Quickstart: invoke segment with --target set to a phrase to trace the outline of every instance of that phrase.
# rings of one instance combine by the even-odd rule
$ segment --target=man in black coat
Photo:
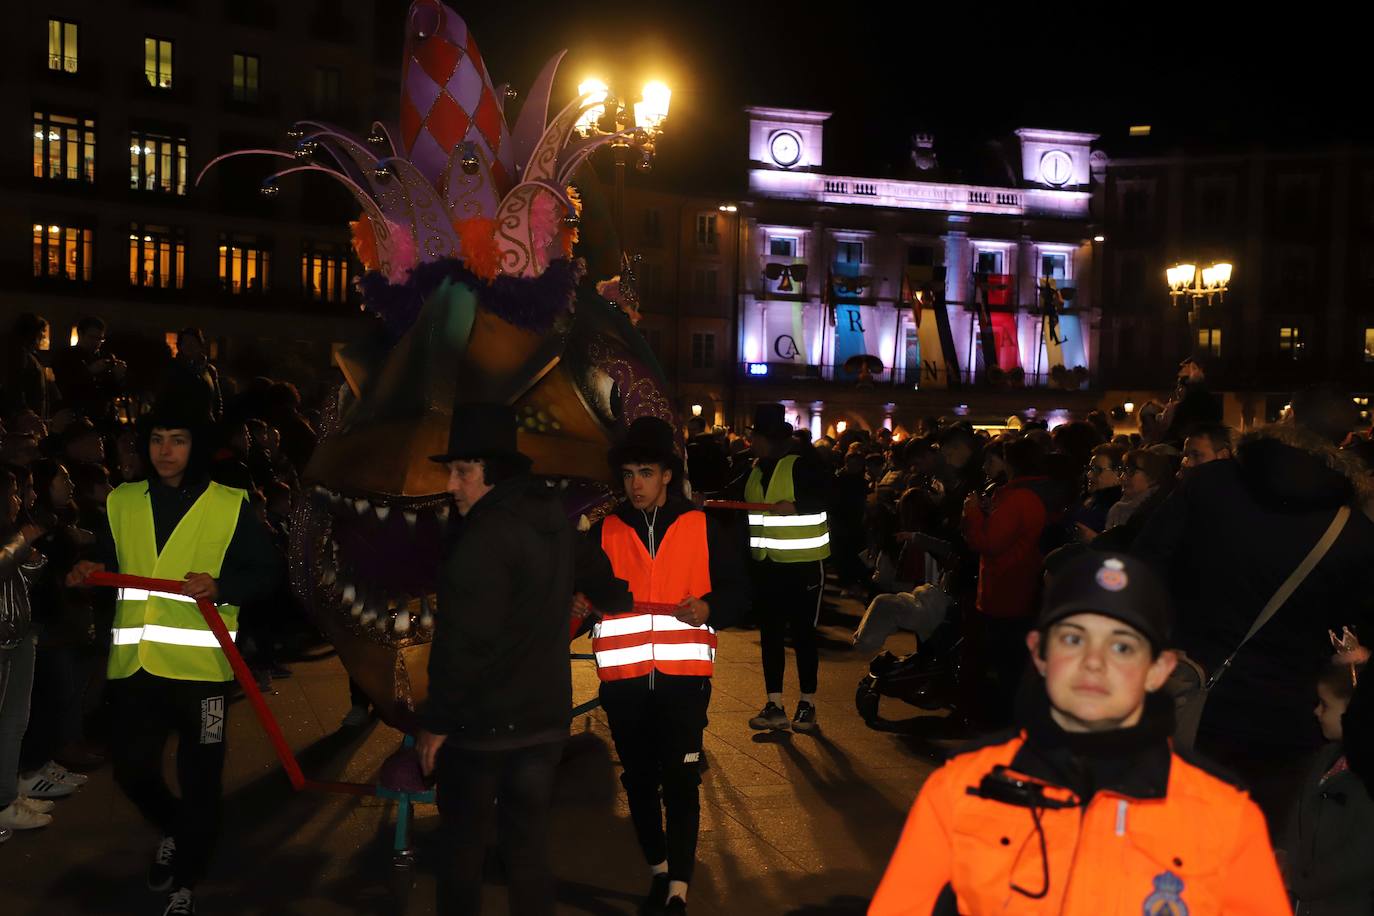
[[[1314,432],[1287,423],[1247,434],[1237,447],[1234,461],[1215,461],[1192,470],[1146,525],[1131,549],[1168,575],[1178,612],[1179,646],[1211,675],[1238,646],[1266,603],[1320,540],[1340,507],[1354,505],[1366,487],[1361,466]],[[1208,698],[1198,738],[1198,749],[1246,778],[1256,799],[1271,819],[1283,810],[1302,775],[1304,755],[1321,746],[1321,735],[1312,714],[1313,686],[1333,651],[1326,631],[1350,624],[1368,640],[1374,625],[1368,602],[1374,586],[1374,524],[1356,508],[1332,548],[1268,623],[1239,652]]]
[[[555,911],[554,881],[548,863],[546,833],[555,772],[568,731],[571,691],[568,645],[570,606],[573,590],[575,535],[555,490],[529,475],[530,460],[517,451],[515,417],[508,408],[488,403],[455,406],[448,453],[431,458],[450,467],[448,490],[462,519],[447,547],[439,581],[438,612],[429,665],[429,698],[420,711],[419,753],[425,773],[438,772],[440,812],[452,857],[439,878],[440,912],[479,912],[488,815],[495,804],[512,914],[547,916]]]

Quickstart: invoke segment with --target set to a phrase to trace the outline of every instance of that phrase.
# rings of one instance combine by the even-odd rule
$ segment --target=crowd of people
[[[1238,912],[1285,912],[1291,895],[1303,913],[1367,913],[1374,904],[1374,706],[1363,676],[1374,624],[1374,446],[1347,397],[1322,387],[1297,394],[1280,422],[1238,434],[1226,426],[1200,362],[1182,363],[1173,399],[1141,405],[1128,429],[1101,411],[1053,426],[1031,415],[997,431],[954,417],[926,417],[911,434],[854,427],[816,439],[787,423],[782,404],[762,405],[738,434],[689,419],[685,445],[662,420],[639,419],[607,457],[622,503],[579,535],[516,447],[513,415],[491,404],[456,408],[447,465],[457,517],[446,541],[428,701],[418,713],[421,764],[454,788],[440,796],[445,821],[472,822],[497,798],[513,907],[545,913],[553,897],[542,833],[567,716],[567,618],[589,630],[633,824],[651,874],[643,912],[685,912],[699,822],[700,763],[718,628],[758,626],[765,702],[749,727],[810,733],[820,728],[818,623],[826,581],[867,606],[852,639],[857,652],[878,653],[897,629],[917,634],[916,659],[956,652],[949,722],[973,737],[1015,725],[1017,737],[956,758],[922,790],[871,912],[939,912],[952,898],[974,913],[1010,891],[1057,902],[1061,912],[1092,912],[1104,873],[1074,883],[1051,868],[1098,818],[1122,836],[1135,816],[1172,830],[1194,817],[1234,826],[1212,847],[1147,836],[1136,844],[1146,912],[1212,895]],[[163,833],[148,884],[172,892],[166,913],[194,913],[193,888],[208,867],[223,769],[222,716],[229,671],[185,615],[184,596],[216,598],[262,686],[291,674],[276,654],[304,625],[282,576],[292,508],[321,423],[289,382],[221,376],[198,329],[184,329],[162,367],[130,366],[106,348],[103,321],[81,320],[70,347],[53,348],[44,319],[26,314],[17,322],[0,392],[0,833],[45,827],[109,755],[120,787]],[[167,555],[188,570],[181,595],[79,588],[91,570],[153,570]],[[482,834],[449,830],[454,866],[445,894],[466,912],[481,895]],[[159,775],[162,742],[173,731],[190,747],[179,809]],[[961,844],[978,833],[991,851],[973,871],[951,864]],[[191,513],[217,537],[178,541],[177,524]],[[1035,842],[1043,877],[1023,875],[1019,848]],[[783,696],[788,644],[794,650],[799,696]],[[497,658],[522,677],[483,676]],[[161,650],[149,630],[180,630]],[[365,718],[366,702],[355,690],[350,719]]]
[[[259,546],[284,570],[291,503],[316,439],[319,418],[305,409],[293,384],[264,378],[248,379],[241,387],[217,372],[201,330],[184,328],[160,365],[130,365],[106,348],[106,325],[98,316],[81,319],[70,346],[52,341],[47,321],[28,313],[15,322],[0,384],[0,643],[0,842],[16,831],[47,827],[61,813],[55,801],[77,794],[91,772],[111,757],[112,722],[118,715],[106,673],[116,612],[115,590],[66,587],[74,568],[113,558],[108,501],[120,484],[152,477],[148,430],[138,422],[157,402],[174,401],[182,415],[196,418],[198,458],[207,477],[248,493],[247,508],[264,534]],[[278,568],[266,594],[257,595],[243,609],[239,643],[263,688],[292,672],[277,660],[276,651],[307,631]]]

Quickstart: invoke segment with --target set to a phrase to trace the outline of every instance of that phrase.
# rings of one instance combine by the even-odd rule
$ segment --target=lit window
[[[219,269],[218,274],[222,289],[233,294],[262,293],[270,288],[271,252],[265,244],[253,238],[221,236],[219,248]]]
[[[840,241],[835,244],[835,264],[859,266],[863,264],[864,258],[864,243],[859,241]]]
[[[1374,327],[1366,327],[1364,330],[1364,361],[1368,363],[1374,362]]]
[[[33,175],[37,178],[95,182],[95,120],[33,112]]]
[[[314,73],[314,98],[316,111],[334,111],[339,107],[341,95],[341,75],[338,69],[332,68],[316,67]]]
[[[48,66],[50,70],[76,74],[78,70],[78,23],[59,19],[48,19]]]
[[[258,101],[260,60],[257,56],[234,53],[232,57],[232,97],[235,101],[246,102],[254,102]]]
[[[148,288],[182,289],[185,273],[185,234],[183,229],[135,223],[131,225],[129,237],[129,258],[130,282],[132,286]]]
[[[1151,132],[1151,125],[1133,125],[1129,127],[1129,135],[1133,137],[1142,137],[1149,136]]]
[[[1046,253],[1041,255],[1041,278],[1053,279],[1058,283],[1068,279],[1068,259],[1066,254],[1060,253]],[[1002,271],[993,271],[994,274]]]
[[[795,257],[797,239],[788,237],[770,237],[769,242],[769,256],[784,257]]]
[[[717,238],[716,225],[717,217],[715,213],[698,214],[696,221],[696,241],[699,246],[715,247]]]
[[[715,369],[715,333],[693,333],[691,340],[691,368],[696,369]]]
[[[145,37],[145,75],[148,85],[155,88],[166,89],[172,88],[172,60],[173,48],[171,40]]]
[[[33,234],[33,276],[37,278],[51,278],[85,282],[90,282],[93,263],[93,231],[88,228],[36,223],[32,226]]]
[[[977,265],[976,272],[980,274],[1003,274],[1004,252],[1000,250],[983,250],[977,252]]]
[[[348,260],[342,250],[326,246],[307,246],[302,253],[301,263],[302,273],[302,288],[308,297],[315,301],[340,303],[347,302],[350,290],[348,279]]]
[[[136,131],[131,134],[130,155],[130,187],[135,190],[157,191],[183,196],[187,193],[186,175],[187,169],[187,142],[185,137],[174,137]]]
[[[1222,330],[1218,328],[1202,328],[1197,331],[1197,343],[1199,351],[1213,357],[1220,357],[1222,344]]]
[[[1303,354],[1305,347],[1301,327],[1280,327],[1279,332],[1279,350],[1280,354],[1294,360],[1299,359]]]

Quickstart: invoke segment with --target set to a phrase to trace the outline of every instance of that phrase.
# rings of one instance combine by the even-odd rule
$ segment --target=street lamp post
[[[1166,277],[1172,304],[1187,309],[1190,340],[1185,352],[1192,352],[1199,345],[1200,311],[1203,306],[1211,307],[1214,302],[1221,303],[1228,289],[1233,270],[1233,264],[1229,262],[1218,262],[1199,271],[1195,264],[1185,262],[1166,269]]]
[[[576,123],[576,130],[584,137],[609,134],[615,135],[610,144],[614,151],[615,172],[612,213],[617,236],[623,249],[623,217],[625,173],[632,149],[638,152],[637,171],[646,172],[651,170],[657,142],[662,136],[670,105],[671,91],[667,85],[659,81],[650,81],[644,85],[641,100],[628,106],[620,96],[612,96],[606,82],[591,77],[578,85],[578,94],[586,99],[589,106]]]

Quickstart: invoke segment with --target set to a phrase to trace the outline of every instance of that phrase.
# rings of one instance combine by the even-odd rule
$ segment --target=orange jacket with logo
[[[1074,805],[1039,812],[1044,848],[1031,809],[970,794],[997,765],[1009,767],[1025,743],[1024,733],[1012,740],[957,756],[931,776],[921,790],[869,911],[869,916],[930,916],[934,914],[1066,914],[1070,916],[1289,916],[1291,911],[1270,844],[1263,815],[1247,794],[1169,751],[1167,789],[1160,798],[1135,798],[1102,788],[1084,808],[1069,791],[1048,785],[1044,795]]]

